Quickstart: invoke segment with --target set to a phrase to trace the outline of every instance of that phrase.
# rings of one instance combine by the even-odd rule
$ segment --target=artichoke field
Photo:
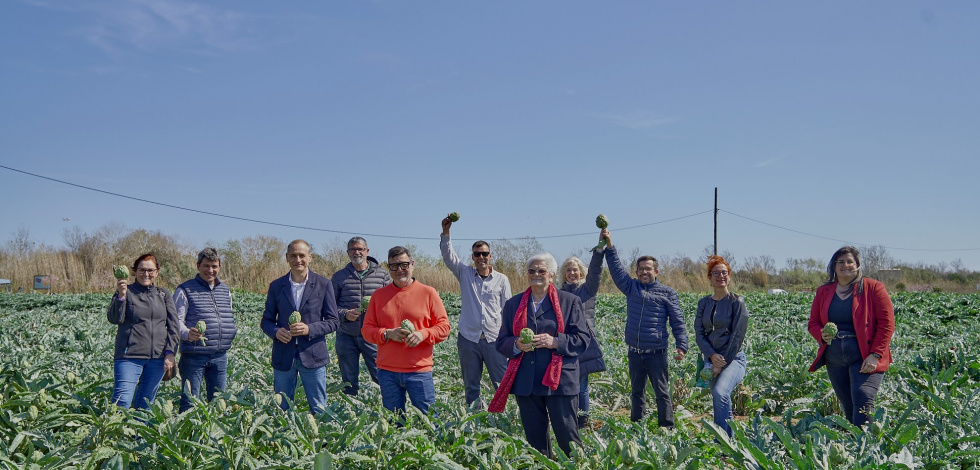
[[[896,361],[886,374],[875,412],[876,420],[862,431],[843,421],[825,372],[806,373],[817,347],[806,328],[812,294],[773,296],[749,293],[745,297],[751,316],[746,347],[749,370],[733,399],[736,415],[733,439],[711,423],[711,394],[694,386],[695,354],[670,365],[677,426],[672,432],[659,429],[653,416],[637,424],[629,422],[629,386],[623,339],[625,297],[601,294],[597,302],[596,320],[608,370],[591,378],[593,428],[582,432],[584,451],[550,461],[526,445],[515,404],[499,415],[466,409],[454,340],[437,344],[434,374],[438,400],[425,417],[410,409],[403,427],[381,405],[379,392],[364,373],[359,397],[346,397],[336,364],[328,366],[328,409],[314,420],[301,393],[292,411],[280,411],[272,395],[271,342],[259,328],[265,296],[235,291],[233,299],[240,333],[229,355],[229,390],[211,403],[199,402],[185,414],[176,414],[179,381],[165,382],[150,409],[143,411],[119,410],[109,402],[112,389],[112,353],[115,329],[104,317],[111,294],[60,295],[0,294],[0,460],[0,468],[318,468],[596,468],[769,468],[976,468],[980,460],[980,295],[898,293],[893,296],[898,326],[891,346]],[[681,305],[690,327],[698,295],[681,294]],[[459,313],[459,295],[442,294],[454,327]],[[492,395],[489,379],[484,379],[484,401]]]

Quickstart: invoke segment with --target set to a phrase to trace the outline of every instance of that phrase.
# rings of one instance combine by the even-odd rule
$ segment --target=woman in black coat
[[[546,455],[552,456],[548,425],[550,420],[558,444],[566,454],[570,454],[572,441],[581,446],[577,424],[579,381],[578,356],[587,349],[590,338],[580,299],[575,295],[558,290],[553,284],[558,266],[553,256],[546,252],[531,257],[527,262],[528,290],[507,300],[503,308],[501,329],[495,345],[499,352],[510,359],[506,373],[490,406],[490,412],[503,411],[508,394],[515,394],[526,438],[530,445]],[[525,328],[532,330],[533,334],[530,344],[520,338],[520,331]]]
[[[589,374],[606,371],[601,345],[598,340],[595,319],[595,311],[596,295],[600,286],[603,256],[603,248],[593,250],[591,261],[588,268],[576,257],[572,256],[565,260],[561,269],[561,290],[574,294],[580,298],[591,338],[588,348],[579,358],[580,378],[579,409],[578,425],[580,429],[588,426],[590,422],[589,415],[590,398],[589,393]]]

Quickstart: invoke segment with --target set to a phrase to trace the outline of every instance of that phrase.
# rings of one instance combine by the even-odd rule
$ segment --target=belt
[[[658,349],[641,349],[630,346],[628,346],[628,351],[633,353],[642,354],[648,354],[652,353],[657,354],[662,354],[666,353],[667,349],[666,348]]]
[[[838,334],[834,337],[837,339],[852,338],[856,338],[856,334],[852,333],[842,333],[838,332]]]

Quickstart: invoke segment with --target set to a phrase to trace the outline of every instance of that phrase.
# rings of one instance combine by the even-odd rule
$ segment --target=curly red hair
[[[732,274],[732,270],[729,264],[723,257],[715,255],[708,256],[707,271],[707,276],[710,280],[712,270],[716,266],[720,265],[724,265],[728,271],[730,276]]]

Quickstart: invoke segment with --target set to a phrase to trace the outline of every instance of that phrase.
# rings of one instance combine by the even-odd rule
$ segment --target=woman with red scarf
[[[863,277],[858,249],[846,245],[835,252],[828,266],[828,281],[816,291],[807,328],[819,345],[818,356],[809,369],[811,373],[826,364],[829,378],[847,420],[860,427],[873,415],[875,397],[880,387],[884,372],[891,362],[890,343],[895,327],[894,308],[882,282]],[[836,323],[836,333],[825,328],[827,322]]]
[[[590,336],[580,299],[576,295],[558,290],[553,284],[558,268],[557,262],[550,253],[541,253],[527,260],[527,275],[530,286],[526,291],[511,298],[504,305],[500,332],[496,344],[497,351],[509,358],[508,368],[489,408],[490,412],[502,412],[509,394],[515,394],[527,442],[546,456],[552,457],[551,440],[548,434],[549,420],[559,446],[566,454],[570,454],[572,441],[581,446],[578,430],[578,397],[580,380],[577,356],[585,351],[590,341]],[[533,332],[532,341],[528,343],[521,340],[521,331],[526,327]]]

